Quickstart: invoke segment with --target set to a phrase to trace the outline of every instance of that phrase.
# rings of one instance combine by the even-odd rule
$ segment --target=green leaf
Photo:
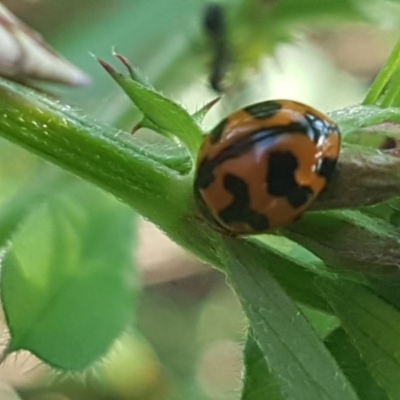
[[[347,136],[353,133],[362,131],[362,129],[367,130],[367,134],[376,127],[375,126],[385,123],[390,122],[400,123],[400,113],[398,108],[394,107],[384,108],[373,105],[358,105],[352,106],[343,109],[330,112],[329,115],[339,126],[344,142],[347,140]]]
[[[375,80],[370,87],[366,96],[363,102],[364,105],[378,104],[384,107],[400,106],[398,85],[400,77],[400,41],[398,41]]]
[[[225,239],[226,245],[229,252],[226,257],[231,259],[226,271],[229,279],[241,302],[255,335],[258,344],[261,348],[269,368],[275,376],[285,399],[290,400],[348,400],[353,400],[357,399],[355,392],[330,354],[313,329],[293,302],[271,276],[266,268],[260,268],[261,261],[257,253],[250,254],[237,245],[236,241],[231,239]]]
[[[32,179],[32,175],[35,175],[38,165],[42,162],[31,154],[17,146],[2,139],[0,139],[0,205],[2,205],[9,200],[9,198],[19,190]],[[14,162],[18,159],[18,163]]]
[[[1,205],[0,210],[0,245],[4,245],[6,241],[10,239],[12,235],[19,225],[26,217],[30,213],[34,207],[47,199],[57,191],[68,186],[74,179],[72,176],[58,169],[43,163],[30,177],[30,179]]]
[[[332,311],[321,295],[314,281],[315,277],[326,273],[325,266],[321,260],[320,264],[324,267],[316,268],[310,258],[305,255],[306,251],[301,252],[295,247],[301,247],[293,244],[292,249],[287,245],[278,250],[277,243],[280,238],[273,237],[273,246],[269,245],[271,240],[267,239],[265,244],[259,243],[257,239],[247,239],[248,243],[242,243],[238,244],[243,251],[247,251],[255,256],[255,262],[259,261],[259,268],[268,268],[269,273],[272,275],[292,298],[301,303],[329,313]]]
[[[133,102],[151,123],[158,127],[162,132],[165,131],[170,133],[177,137],[187,148],[194,159],[196,156],[202,140],[202,131],[189,113],[176,103],[158,93],[154,90],[140,83],[117,72],[109,65],[103,61],[99,60],[99,62],[125,92]]]
[[[264,399],[273,400],[285,400],[276,379],[270,372],[264,356],[256,341],[255,341],[251,332],[249,332],[247,336],[244,352],[244,364],[245,368],[244,375],[243,387],[241,395],[241,400],[260,400]]]
[[[335,358],[342,369],[353,385],[361,400],[389,400],[388,396],[372,377],[359,353],[350,340],[343,328],[339,328],[334,331],[326,338],[325,343]]]
[[[54,192],[67,185],[73,180],[72,176],[34,156],[25,150],[11,143],[1,139],[0,142],[0,247],[5,245],[21,222],[26,218],[27,214],[31,212],[35,205],[48,198]]]
[[[356,348],[371,374],[375,379],[378,385],[386,392],[388,397],[392,399],[400,399],[400,315],[398,311],[367,289],[351,283],[336,281],[325,281],[320,284],[321,289],[337,315],[340,319],[349,338]]]
[[[331,315],[316,309],[305,306],[300,305],[300,308],[303,313],[318,335],[321,339],[325,339],[327,335],[329,335],[333,331],[340,325],[340,321],[335,315]]]
[[[52,366],[67,370],[82,370],[101,357],[126,326],[131,318],[137,286],[132,269],[131,253],[133,224],[131,211],[100,191],[80,183],[69,196],[61,195],[42,206],[31,215],[15,236],[2,262],[1,279],[1,297],[11,338],[8,347],[9,351],[27,349]]]

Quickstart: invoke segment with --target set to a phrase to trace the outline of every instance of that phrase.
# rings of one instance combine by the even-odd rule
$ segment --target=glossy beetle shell
[[[203,217],[216,229],[228,235],[253,234],[267,232],[285,226],[298,218],[307,209],[326,186],[335,168],[340,148],[340,133],[335,123],[318,111],[301,103],[288,100],[275,100],[255,104],[234,112],[215,127],[205,138],[198,157],[194,188],[194,194],[198,208]]]

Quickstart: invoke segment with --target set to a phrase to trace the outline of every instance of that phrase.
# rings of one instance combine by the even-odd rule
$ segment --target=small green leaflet
[[[102,60],[98,60],[103,67],[126,93],[132,101],[144,115],[149,123],[159,128],[160,132],[169,132],[180,140],[185,145],[192,156],[196,157],[202,138],[202,132],[195,120],[189,113],[176,103],[158,93],[154,90],[131,78],[128,78],[117,72],[108,64]]]

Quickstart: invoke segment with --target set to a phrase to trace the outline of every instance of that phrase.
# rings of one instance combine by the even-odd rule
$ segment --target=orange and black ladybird
[[[340,133],[335,123],[318,111],[306,105],[288,100],[274,100],[251,105],[233,113],[216,126],[205,138],[199,153],[194,184],[194,193],[199,212],[215,229],[232,236],[263,233],[285,226],[298,218],[312,203],[326,186],[334,171],[340,148]]]

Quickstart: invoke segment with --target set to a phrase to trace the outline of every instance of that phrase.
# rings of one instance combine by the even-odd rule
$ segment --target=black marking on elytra
[[[289,152],[273,152],[269,157],[267,175],[266,181],[268,186],[268,193],[274,196],[287,196],[297,185],[294,175],[295,172],[298,167],[298,162],[295,156]]]
[[[299,165],[295,156],[289,152],[272,152],[269,157],[266,181],[268,194],[277,197],[286,197],[293,208],[297,208],[305,204],[313,193],[311,187],[298,185],[295,178],[295,172]]]
[[[219,212],[219,216],[227,225],[235,223],[244,223],[249,225],[254,231],[266,231],[269,227],[269,222],[266,216],[251,209],[250,204],[250,196],[247,184],[240,178],[231,174],[227,174],[224,178],[224,188],[233,195],[234,198],[232,203],[223,210]]]
[[[333,174],[337,161],[336,159],[330,158],[323,158],[321,163],[317,171],[318,175],[323,177],[327,180],[329,180]]]
[[[250,132],[245,136],[237,140],[230,146],[222,150],[212,161],[217,164],[219,164],[229,159],[237,157],[240,155],[245,153],[256,146],[260,148],[268,148],[277,142],[282,134],[290,134],[294,133],[307,134],[302,124],[294,123],[284,127],[278,126],[260,130],[254,132]]]
[[[214,217],[210,212],[209,208],[207,207],[201,194],[199,191],[195,191],[195,200],[198,211],[199,211],[203,218],[217,230],[226,234],[230,234],[230,232],[217,220]]]
[[[209,135],[211,145],[212,144],[214,144],[218,142],[222,136],[223,133],[228,121],[228,119],[224,119],[224,120],[220,122],[217,126],[213,128]]]
[[[204,158],[199,165],[197,170],[197,174],[195,180],[195,189],[198,190],[204,189],[208,187],[213,182],[215,178],[214,173],[215,166],[216,166],[214,162],[208,158]]]
[[[252,105],[249,106],[244,108],[244,111],[248,113],[253,117],[259,119],[269,118],[269,117],[273,116],[276,112],[282,108],[282,106],[279,102],[271,101],[265,101],[267,102],[263,102]]]
[[[287,195],[287,199],[293,208],[297,208],[302,206],[310,199],[314,192],[313,191],[310,187],[306,186],[298,186]]]
[[[236,158],[254,148],[254,147],[263,148],[267,148],[273,145],[279,138],[282,133],[288,134],[295,133],[305,133],[304,128],[301,124],[295,123],[285,126],[283,131],[281,126],[273,127],[254,132],[250,132],[248,135],[237,140],[230,146],[224,149],[213,159],[205,158],[199,165],[195,182],[195,189],[205,189],[215,180],[214,170],[225,161]]]

